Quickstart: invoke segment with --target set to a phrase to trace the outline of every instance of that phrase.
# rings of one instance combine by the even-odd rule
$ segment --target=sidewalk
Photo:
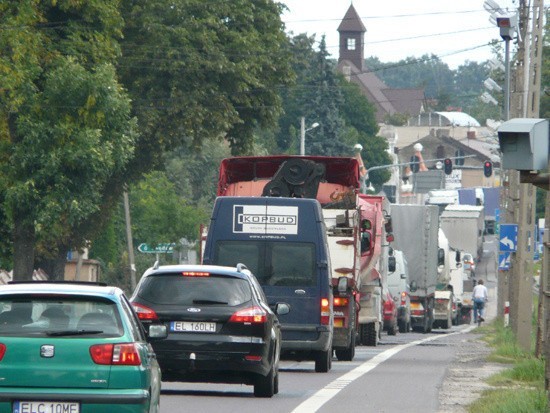
[[[482,335],[475,333],[476,326],[472,324],[463,335],[462,345],[458,347],[455,359],[450,366],[439,392],[439,408],[437,413],[468,413],[467,406],[479,398],[482,392],[491,388],[485,381],[490,376],[503,370],[507,367],[499,363],[492,363],[485,361],[492,350],[488,344],[482,340]],[[489,322],[496,318],[497,310],[496,280],[493,274],[484,273],[480,276],[487,284],[489,295],[489,301],[486,306],[485,320]]]

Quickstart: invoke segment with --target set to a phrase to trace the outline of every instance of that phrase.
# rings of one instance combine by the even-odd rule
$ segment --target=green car
[[[51,282],[21,282],[0,286],[0,413],[88,413],[159,412],[161,373],[152,347],[147,343],[145,333],[125,295],[119,288],[87,283]]]

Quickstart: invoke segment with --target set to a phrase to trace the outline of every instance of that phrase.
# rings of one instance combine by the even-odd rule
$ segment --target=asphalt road
[[[378,347],[359,346],[356,350],[356,358],[351,362],[341,362],[334,359],[331,371],[327,373],[314,373],[314,362],[282,361],[280,367],[280,392],[271,399],[254,398],[252,386],[223,384],[163,383],[161,402],[161,413],[188,412],[200,413],[204,412],[275,413],[293,412],[300,413],[341,411],[343,407],[359,412],[410,413],[447,412],[452,404],[453,411],[464,411],[460,400],[470,402],[472,398],[472,380],[479,381],[479,386],[485,386],[480,377],[475,378],[468,370],[479,366],[479,371],[488,370],[484,368],[481,351],[483,347],[471,325],[459,325],[447,330],[435,329],[432,333],[424,334],[413,332],[388,336],[385,332]],[[477,264],[476,276],[486,280],[489,291],[490,302],[487,308],[486,318],[491,319],[496,315],[495,242],[493,237],[487,237],[482,261]],[[468,387],[463,397],[457,387],[453,389],[454,375],[449,388],[449,376],[457,374],[456,363],[461,361],[472,361],[463,365],[466,372],[462,374],[461,387]],[[442,400],[441,393],[448,393]],[[453,394],[459,398],[452,399]]]

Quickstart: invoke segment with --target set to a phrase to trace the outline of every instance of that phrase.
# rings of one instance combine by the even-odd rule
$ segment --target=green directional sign
[[[160,254],[165,253],[172,253],[176,244],[174,243],[165,243],[157,244],[154,248],[150,245],[145,243],[141,243],[137,248],[139,252],[144,253]]]

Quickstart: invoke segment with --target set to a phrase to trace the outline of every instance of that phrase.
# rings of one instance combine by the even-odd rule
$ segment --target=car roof
[[[203,272],[215,273],[217,275],[222,275],[246,279],[250,279],[251,272],[243,264],[239,264],[235,267],[212,265],[192,265],[187,264],[183,265],[171,265],[155,266],[148,269],[144,274],[144,276],[149,276],[157,274],[178,273],[186,271]]]
[[[100,296],[112,299],[116,296],[122,294],[122,290],[117,287],[92,283],[70,282],[50,282],[30,281],[28,282],[15,282],[4,285],[0,285],[0,295],[11,294],[72,294],[79,295]]]

